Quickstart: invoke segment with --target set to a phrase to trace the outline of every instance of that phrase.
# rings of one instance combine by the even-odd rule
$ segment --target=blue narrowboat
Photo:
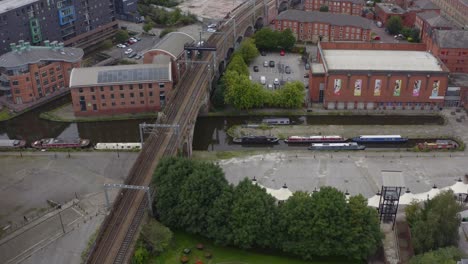
[[[352,141],[360,143],[403,143],[408,141],[408,138],[404,138],[399,135],[362,135],[352,139]]]

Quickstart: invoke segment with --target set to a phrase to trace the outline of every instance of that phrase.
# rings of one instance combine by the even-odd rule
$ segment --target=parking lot
[[[286,52],[284,56],[280,56],[279,52],[275,53],[267,52],[265,56],[259,56],[249,65],[250,73],[253,82],[254,81],[260,83],[261,76],[265,76],[266,82],[265,87],[268,88],[269,83],[274,87],[271,89],[275,89],[273,83],[276,77],[282,85],[288,81],[299,81],[303,82],[306,87],[308,83],[308,79],[304,78],[306,71],[304,68],[304,64],[301,59],[301,55],[299,54],[290,53]],[[264,64],[265,61],[274,61],[275,65],[274,67],[265,67]],[[285,73],[285,66],[289,66],[291,70],[290,74]],[[258,65],[258,72],[254,72],[253,67]]]

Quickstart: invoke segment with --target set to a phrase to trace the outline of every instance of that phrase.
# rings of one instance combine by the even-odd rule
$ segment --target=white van
[[[266,84],[266,77],[265,76],[261,76],[260,79],[261,84],[264,84],[262,85]]]

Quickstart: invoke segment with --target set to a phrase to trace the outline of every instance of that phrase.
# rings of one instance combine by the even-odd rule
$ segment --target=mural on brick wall
[[[396,80],[395,83],[394,89],[393,96],[400,96],[401,90],[401,86],[402,80]]]
[[[438,95],[439,90],[440,82],[439,80],[435,80],[433,83],[432,94],[431,92],[431,97],[437,97]]]
[[[380,96],[381,94],[381,81],[380,79],[376,79],[375,81],[374,92],[374,96]]]
[[[355,82],[354,89],[354,96],[361,96],[362,82],[362,80],[361,79],[357,79]]]
[[[340,95],[341,92],[341,88],[342,84],[341,79],[335,79],[334,82],[334,94],[336,95]]]
[[[413,89],[413,93],[412,93],[414,97],[415,97],[419,96],[420,92],[421,85],[422,81],[421,80],[418,80],[414,81]]]

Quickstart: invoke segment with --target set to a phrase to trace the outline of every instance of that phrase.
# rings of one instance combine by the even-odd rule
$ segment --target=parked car
[[[273,89],[274,88],[273,84],[268,84],[267,88],[268,86],[268,89]]]
[[[381,40],[380,36],[376,36],[375,35],[374,40],[377,41]]]
[[[263,65],[264,67],[268,67],[269,65],[268,61],[264,61]]]
[[[261,76],[260,79],[261,84],[264,84],[262,85],[266,84],[266,77],[265,76]]]
[[[280,51],[280,56],[285,56],[285,51],[283,50]]]
[[[211,28],[216,29],[217,27],[218,26],[214,23],[210,24],[207,26],[207,28]]]
[[[305,70],[309,70],[310,69],[310,65],[311,64],[307,63],[305,65]]]
[[[133,49],[130,48],[128,49],[123,53],[128,54],[129,54],[133,52]]]
[[[119,48],[124,48],[127,46],[123,44],[117,44],[116,46]]]
[[[398,40],[401,40],[405,38],[402,34],[397,34],[399,35],[395,35],[394,38]]]
[[[135,57],[136,60],[137,58],[137,60],[142,58],[144,56],[140,53],[137,53]]]
[[[304,78],[309,78],[309,73],[305,73],[304,76]]]
[[[136,44],[136,42],[128,40],[127,43],[127,45],[133,45],[135,42]]]
[[[207,32],[212,33],[216,32],[216,29],[214,28],[207,28]]]
[[[130,40],[128,41],[134,42],[138,42],[138,40],[136,38],[132,37],[128,39]]]
[[[139,37],[134,37],[137,41],[141,41],[141,38]]]
[[[271,67],[275,67],[275,62],[273,61],[269,61],[269,66]]]
[[[131,58],[132,58],[136,56],[138,54],[134,53],[129,53],[131,54],[127,54],[129,55],[126,57]]]
[[[290,74],[291,72],[291,68],[288,66],[285,67],[285,72],[286,74]]]
[[[266,51],[262,51],[264,50],[260,51],[261,56],[266,56],[266,54],[267,56]]]
[[[273,83],[274,83],[275,86],[278,86],[280,83],[278,78],[275,78]]]
[[[259,67],[255,65],[256,66],[253,66],[254,73],[255,72],[259,72]]]

